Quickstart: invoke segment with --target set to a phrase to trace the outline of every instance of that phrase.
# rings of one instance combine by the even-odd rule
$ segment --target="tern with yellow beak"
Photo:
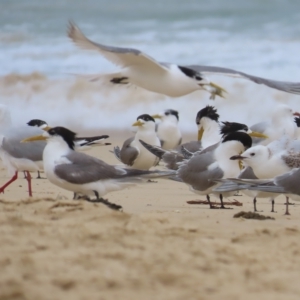
[[[75,149],[79,151],[84,151],[90,149],[95,146],[110,145],[111,145],[111,143],[107,143],[103,141],[109,137],[108,135],[99,135],[101,136],[81,137],[76,137],[75,140]],[[40,128],[46,131],[47,131],[53,127],[49,127],[46,121],[38,119],[32,119],[27,123],[29,126],[36,127]]]
[[[44,171],[49,181],[55,185],[78,194],[89,196],[96,196],[96,200],[88,200],[90,201],[103,203],[112,209],[119,210],[123,207],[102,198],[105,194],[113,191],[117,191],[135,184],[145,179],[167,176],[172,174],[168,171],[155,171],[128,169],[117,166],[110,165],[101,160],[83,153],[74,151],[74,141],[77,134],[63,127],[55,127],[40,135],[31,137],[22,141],[29,142],[40,140],[46,140],[47,144],[43,152],[43,157]]]
[[[161,147],[166,150],[173,149],[179,145],[180,145],[182,140],[182,136],[178,125],[179,119],[179,115],[178,111],[172,109],[168,109],[163,112],[158,114],[152,115],[153,118],[158,119],[161,121],[156,125],[156,129],[157,135],[160,140],[161,144]]]
[[[8,174],[13,177],[0,188],[0,193],[4,193],[5,189],[18,178],[18,171],[24,171],[26,175],[26,179],[28,183],[28,192],[29,196],[32,196],[31,176],[29,172],[43,171],[43,163],[42,161],[43,151],[46,145],[45,141],[39,141],[28,144],[19,143],[24,139],[30,136],[41,134],[45,132],[43,129],[48,129],[46,122],[32,122],[37,125],[29,124],[18,126],[13,126],[11,120],[9,109],[4,105],[0,105],[0,126],[1,130],[0,139],[0,156],[6,169],[8,170]],[[109,136],[102,136],[105,139]]]
[[[142,140],[152,145],[161,146],[160,141],[155,131],[155,120],[149,114],[144,114],[137,117],[137,121],[131,125],[139,127],[134,137],[125,140],[121,149],[118,146],[114,148],[114,153],[118,160],[119,160],[126,165],[130,166],[136,169],[147,170],[154,166],[159,162],[158,158],[147,150],[141,144],[139,140]]]

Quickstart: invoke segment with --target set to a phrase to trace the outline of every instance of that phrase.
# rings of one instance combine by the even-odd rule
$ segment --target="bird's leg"
[[[92,199],[88,200],[87,201],[95,203],[102,203],[110,208],[114,210],[122,210],[122,206],[116,204],[108,201],[109,200],[104,199],[99,197],[99,193],[96,191],[94,191],[94,193],[96,197],[96,199],[90,200]]]
[[[212,205],[210,199],[210,197],[207,193],[206,197],[210,207],[210,209],[217,209],[218,207]]]
[[[26,179],[26,175],[27,176],[25,171],[23,171],[24,177],[24,179]]]
[[[289,197],[285,197],[287,198],[287,201],[288,205],[295,205],[295,203],[293,203],[289,202]]]
[[[289,210],[289,198],[290,197],[286,196],[286,211],[284,215],[290,215]]]
[[[254,208],[254,212],[258,212],[257,211],[256,205],[257,201],[256,197],[254,197],[253,202]]]
[[[258,211],[256,205],[257,201],[256,197],[254,197],[253,202],[254,208],[254,212],[261,212],[263,211]]]
[[[220,209],[231,209],[233,208],[226,207],[224,206],[223,199],[223,195],[221,194],[219,194],[219,196],[221,204]]]
[[[32,197],[32,193],[31,180],[31,176],[29,171],[26,171],[26,176],[27,174],[26,179],[28,183],[29,198],[30,197]]]
[[[272,207],[271,212],[272,212],[276,213],[276,211],[274,211],[274,207],[275,201],[274,199],[271,199]]]
[[[78,198],[77,197],[77,193],[75,191],[73,195],[73,200],[77,200]]]
[[[8,186],[18,178],[18,171],[16,171],[13,177],[5,184],[0,188],[0,193],[4,193],[5,188]]]
[[[38,175],[36,179],[47,179],[45,177],[41,177],[41,175],[40,171],[37,171]]]

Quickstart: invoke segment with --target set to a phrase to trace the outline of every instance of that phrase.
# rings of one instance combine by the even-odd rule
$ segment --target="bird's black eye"
[[[168,112],[166,112],[165,115],[167,116],[171,113]]]
[[[255,156],[255,153],[251,153],[250,156]]]

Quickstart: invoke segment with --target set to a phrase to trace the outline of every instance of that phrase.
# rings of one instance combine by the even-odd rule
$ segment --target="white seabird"
[[[221,203],[221,208],[225,209],[223,202],[223,194],[219,192],[213,192],[213,188],[219,185],[213,180],[231,177],[237,177],[240,172],[240,166],[238,162],[231,164],[232,160],[230,158],[232,153],[239,153],[252,146],[252,141],[250,136],[243,132],[233,132],[225,136],[222,141],[203,150],[194,154],[191,159],[183,161],[177,172],[177,177],[183,182],[187,184],[192,192],[202,195],[206,195],[208,202],[210,203],[210,199],[209,194],[213,193],[219,195]],[[211,205],[210,204],[210,208],[216,208]]]
[[[283,134],[293,139],[297,139],[297,125],[295,121],[295,116],[299,116],[299,112],[294,112],[289,106],[284,104],[280,104],[275,107],[272,111],[270,120],[264,121],[250,126],[250,129],[254,131],[259,132],[269,137],[267,138],[261,139],[254,139],[252,144],[257,144],[266,145],[275,140],[280,139]]]
[[[44,130],[26,125],[20,126],[12,126],[11,122],[6,122],[8,118],[1,119],[1,133],[0,154],[3,164],[8,171],[8,174],[13,177],[5,184],[0,188],[0,193],[4,191],[6,187],[16,180],[17,180],[19,171],[25,171],[26,177],[28,184],[28,190],[29,196],[32,196],[31,177],[30,172],[35,172],[43,169],[42,164],[42,154],[45,146],[45,142],[39,141],[29,145],[20,144],[21,140],[31,135],[43,134]],[[5,106],[1,106],[1,116],[10,114]]]
[[[178,164],[185,159],[189,159],[193,154],[219,142],[226,134],[233,132],[243,132],[247,133],[252,137],[262,137],[267,138],[267,136],[251,130],[245,124],[233,122],[225,122],[219,123],[219,115],[214,107],[209,105],[198,111],[196,118],[196,123],[198,130],[198,140],[185,143],[172,150],[166,150],[154,145],[149,144],[144,141],[141,142],[146,148],[164,162],[169,169],[178,170]]]
[[[166,150],[173,149],[179,145],[181,144],[182,138],[181,132],[178,126],[179,119],[179,115],[178,111],[172,109],[168,109],[163,112],[151,116],[154,118],[160,119],[160,124],[159,122],[156,126],[156,132],[159,139],[161,143],[161,147]]]
[[[136,169],[147,170],[154,166],[159,162],[158,158],[147,150],[141,145],[140,140],[142,140],[152,145],[161,146],[160,141],[156,134],[155,127],[155,120],[149,114],[144,114],[137,117],[137,121],[131,125],[136,127],[137,125],[138,129],[134,137],[125,140],[121,149],[118,146],[114,148],[114,153],[118,160],[119,160],[126,165]]]
[[[300,168],[295,168],[288,172],[270,179],[245,180],[240,181],[237,183],[245,185],[246,188],[252,191],[257,191],[261,193],[266,193],[283,194],[288,198],[289,197],[294,200],[300,201],[300,187],[299,183],[300,173]],[[286,210],[285,214],[288,215],[290,214],[288,208],[289,204],[287,200],[286,204]],[[300,160],[300,158],[297,159]]]
[[[25,142],[40,140],[46,140],[47,144],[44,150],[43,155],[44,172],[51,183],[69,191],[88,196],[96,196],[95,202],[100,202],[113,209],[120,210],[121,206],[112,203],[102,198],[105,194],[113,191],[117,191],[130,186],[138,182],[143,178],[152,178],[168,176],[172,173],[161,171],[151,171],[131,169],[126,169],[119,166],[110,165],[101,160],[83,153],[74,151],[74,146],[75,133],[63,127],[54,127],[41,135],[28,138],[22,141]]]
[[[255,190],[249,190],[249,186],[247,182],[243,182],[244,179],[249,180],[256,180],[258,179],[256,175],[254,173],[252,168],[248,166],[248,167],[244,168],[241,172],[237,178],[242,180],[238,182],[234,181],[236,180],[228,179],[230,178],[219,180],[223,183],[212,190],[218,192],[243,191],[241,192],[245,194],[245,195],[253,198],[253,200],[254,212],[258,212],[256,204],[257,202],[257,198],[270,198],[272,202],[272,207],[271,212],[275,212],[274,209],[274,199],[279,195],[274,193]]]
[[[111,145],[111,143],[104,142],[106,141],[104,140],[110,137],[107,135],[99,135],[101,136],[81,137],[76,137],[75,140],[75,149],[79,151],[83,151],[88,150],[95,146]],[[48,125],[46,121],[38,119],[31,119],[27,124],[27,125],[40,128],[47,131],[48,130],[52,128],[48,126]]]
[[[248,79],[258,84],[262,84],[275,89],[295,94],[300,94],[300,83],[286,82],[267,79],[226,68],[210,66],[192,65],[186,66],[182,66],[174,64],[158,62],[153,58],[137,49],[115,47],[93,42],[86,37],[74,23],[69,22],[68,35],[76,45],[84,49],[93,50],[97,51],[108,60],[123,68],[120,72],[108,74],[95,75],[91,77],[91,81],[100,79],[109,81],[116,84],[126,84],[130,83],[150,91],[166,95],[172,97],[180,97],[198,90],[204,89],[210,92],[212,100],[217,95],[223,97],[224,89],[206,79],[204,74],[217,74],[226,75]]]

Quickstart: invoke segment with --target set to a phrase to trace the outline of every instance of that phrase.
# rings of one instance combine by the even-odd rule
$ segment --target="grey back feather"
[[[61,164],[56,166],[54,170],[55,174],[60,178],[68,182],[75,184],[83,184],[93,182],[100,180],[111,179],[117,179],[126,174],[126,171],[115,167],[108,164],[103,161],[85,154],[83,153],[73,151],[65,157],[72,163],[68,164]]]
[[[201,152],[195,153],[193,157],[188,161],[184,162],[178,169],[178,176],[187,184],[191,186],[194,190],[204,191],[215,185],[216,185],[215,179],[220,179],[225,175],[221,168],[217,167],[209,170],[208,168],[211,164],[215,162],[214,155],[213,151],[207,151],[202,153]]]
[[[131,137],[124,142],[120,152],[120,158],[123,163],[127,165],[132,166],[139,153],[139,151],[134,147],[133,147],[130,145],[134,139],[134,137]]]
[[[43,133],[44,131],[38,128],[29,126],[22,126],[18,127],[13,127],[3,132],[3,136],[4,136],[3,140],[2,145],[3,150],[7,152],[10,155],[15,158],[20,158],[29,159],[33,161],[42,161],[43,151],[46,145],[46,141],[36,141],[28,143],[21,143],[22,140],[32,136],[39,135]]]

